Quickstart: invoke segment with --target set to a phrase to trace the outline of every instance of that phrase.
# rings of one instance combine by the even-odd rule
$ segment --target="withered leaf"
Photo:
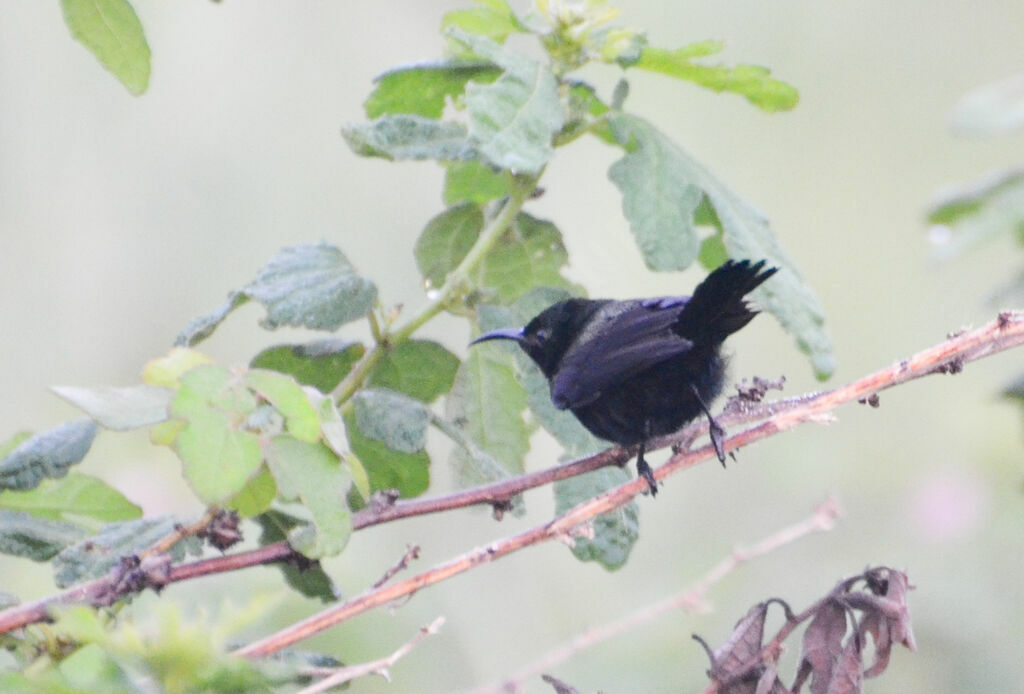
[[[738,621],[728,640],[713,653],[712,676],[718,680],[728,680],[743,674],[742,669],[761,653],[765,620],[769,602],[762,602],[751,608],[745,616]]]
[[[804,634],[800,670],[797,681],[794,685],[794,691],[799,691],[799,686],[806,678],[808,669],[810,669],[812,694],[828,694],[833,669],[843,652],[842,640],[847,628],[846,609],[834,598],[826,601],[816,613]]]

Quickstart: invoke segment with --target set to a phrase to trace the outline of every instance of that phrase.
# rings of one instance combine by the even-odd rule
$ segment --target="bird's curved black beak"
[[[511,340],[521,343],[524,337],[523,328],[508,328],[491,331],[483,334],[470,342],[471,346],[485,341],[502,339]]]

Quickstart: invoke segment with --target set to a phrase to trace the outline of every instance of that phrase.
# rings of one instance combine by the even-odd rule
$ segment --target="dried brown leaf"
[[[715,650],[712,656],[712,676],[719,681],[728,680],[744,674],[743,669],[761,653],[765,620],[769,602],[762,602],[751,608],[745,616],[738,621],[730,637],[722,646]]]
[[[806,676],[807,666],[811,671],[811,694],[826,694],[832,677],[833,669],[843,653],[842,641],[847,628],[846,608],[835,599],[829,599],[822,604],[804,633],[802,656],[800,669],[803,676],[798,678],[798,682],[802,683]],[[799,690],[795,683],[794,690]]]
[[[824,690],[825,694],[861,694],[863,682],[862,670],[861,641],[854,634],[848,641],[839,658],[834,664],[827,685]],[[812,691],[815,684],[812,683]]]

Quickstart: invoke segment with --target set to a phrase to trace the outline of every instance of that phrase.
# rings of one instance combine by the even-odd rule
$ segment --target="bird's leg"
[[[709,422],[709,436],[721,464],[725,467],[725,456],[723,440],[725,435],[725,431],[717,422],[712,415],[708,407],[701,396],[695,385],[691,384],[690,387],[693,394],[707,418]]]
[[[640,444],[638,452],[636,465],[638,476],[646,480],[649,486],[652,498],[657,495],[657,484],[651,468],[644,457],[646,441]]]

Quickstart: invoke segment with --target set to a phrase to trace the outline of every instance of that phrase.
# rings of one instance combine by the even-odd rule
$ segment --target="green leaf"
[[[28,490],[38,486],[43,479],[62,477],[67,474],[69,467],[81,461],[90,448],[96,433],[96,425],[90,420],[78,420],[62,424],[50,430],[35,435],[25,440],[0,461],[0,489]]]
[[[477,286],[494,294],[503,302],[511,302],[536,285],[561,286],[578,291],[578,288],[559,273],[569,260],[560,231],[550,222],[520,212],[509,229],[487,253],[474,272],[473,278]],[[414,251],[417,262],[428,286],[441,286],[447,276],[462,260],[478,237],[483,225],[482,213],[477,205],[465,204],[447,210],[431,220],[417,241]]]
[[[582,561],[598,561],[606,570],[615,570],[624,565],[639,535],[638,520],[638,506],[634,501],[616,510],[600,515],[593,520],[593,538],[574,537],[572,549],[575,556]],[[555,483],[556,514],[561,515],[577,505],[628,481],[630,477],[624,468],[606,467],[592,472]]]
[[[482,205],[487,202],[501,198],[508,194],[509,190],[508,180],[502,172],[496,171],[480,161],[474,160],[462,162],[453,162],[446,164],[446,172],[443,196],[443,200],[446,205],[451,206],[466,202]]]
[[[437,342],[422,340],[406,340],[391,348],[376,364],[367,377],[367,384],[374,387],[385,388],[403,393],[418,400],[428,403],[432,402],[451,389],[459,362],[458,358]]]
[[[284,325],[322,330],[335,330],[343,324],[367,315],[377,299],[377,289],[372,282],[358,275],[344,254],[337,247],[324,243],[284,247],[259,272],[254,280],[241,290],[246,297],[264,303],[268,316],[260,323],[268,330]],[[177,345],[192,345],[207,337],[229,312],[243,302],[232,299],[224,306],[208,316],[194,320],[176,340]]]
[[[448,273],[455,268],[466,255],[478,237],[484,222],[483,213],[479,206],[471,204],[464,204],[446,210],[430,220],[417,240],[414,249],[415,260],[428,287],[441,287]]]
[[[770,69],[754,65],[738,65],[734,67],[702,65],[692,62],[692,58],[705,56],[722,48],[716,42],[703,42],[673,51],[646,46],[642,51],[639,59],[633,66],[690,81],[718,92],[727,91],[741,95],[757,107],[769,112],[793,109],[798,102],[800,93],[793,87],[782,81],[770,77]]]
[[[503,302],[512,302],[535,286],[559,286],[580,294],[581,289],[561,275],[561,269],[568,264],[568,255],[558,228],[549,221],[537,219],[526,213],[520,213],[510,228],[484,257],[478,269],[478,281],[481,286],[495,291]]]
[[[290,563],[280,563],[276,565],[282,572],[288,585],[306,597],[318,599],[325,603],[334,602],[341,593],[318,562],[313,561],[307,566],[301,568]],[[254,518],[261,528],[261,534],[258,542],[261,547],[276,543],[287,539],[289,531],[307,524],[299,518],[278,510],[270,510]]]
[[[171,411],[173,415],[186,421],[186,425],[175,438],[174,446],[184,465],[185,477],[200,499],[206,503],[219,503],[237,494],[256,473],[262,461],[258,436],[252,432],[239,429],[244,423],[244,416],[256,409],[256,400],[240,380],[221,367],[213,366],[200,366],[184,375],[180,389],[172,402]]]
[[[92,518],[106,522],[131,519],[141,516],[141,509],[116,490],[97,478],[72,471],[61,480],[45,480],[35,489],[28,491],[10,491],[0,492],[0,508],[27,512],[38,517],[54,520],[73,520],[75,516]]]
[[[251,479],[245,485],[241,490],[224,503],[224,507],[236,511],[242,518],[250,518],[263,513],[269,509],[277,494],[277,488],[274,478],[266,466],[261,466],[258,473]]]
[[[311,386],[324,393],[332,391],[350,371],[353,366],[365,353],[365,348],[362,344],[343,339],[325,339],[302,344],[287,344],[270,347],[257,354],[250,363],[250,367],[268,369],[293,376],[299,383]]]
[[[729,256],[736,259],[767,260],[768,264],[781,269],[778,274],[755,291],[754,296],[761,307],[776,316],[783,328],[796,339],[798,347],[809,355],[814,369],[819,378],[827,378],[835,369],[831,340],[824,328],[824,312],[812,290],[804,281],[795,265],[772,235],[768,221],[761,213],[723,184],[700,164],[680,149],[644,120],[632,115],[618,114],[610,120],[620,142],[651,142],[664,157],[673,159],[671,169],[680,175],[677,184],[694,186],[704,193],[722,227],[724,244]],[[634,187],[640,182],[631,176],[631,187],[622,189],[626,197],[638,194]],[[695,251],[697,238],[691,218],[687,234],[692,237]],[[628,155],[613,166],[617,165],[632,155]]]
[[[1024,233],[1024,170],[1019,169],[1002,172],[972,183],[946,190],[928,212],[928,221],[932,224],[942,226],[945,233],[940,234],[933,230],[932,237],[938,241],[934,247],[936,256],[943,261],[954,258],[994,238],[1007,233]]]
[[[959,100],[954,107],[950,116],[950,127],[953,132],[960,135],[977,136],[1000,135],[1010,133],[1024,126],[1024,74],[1017,74],[1010,77],[972,89]]]
[[[446,401],[445,418],[472,446],[461,446],[453,450],[451,460],[461,486],[472,486],[523,473],[525,456],[529,446],[529,430],[523,417],[527,405],[526,394],[516,378],[514,359],[507,345],[484,344],[473,348],[459,368],[453,388]],[[505,312],[497,313],[502,317],[490,319],[487,314],[496,312],[491,307],[481,306],[478,310],[482,312],[481,323],[486,324],[489,320],[504,323]],[[477,455],[477,449],[487,455]]]
[[[147,89],[150,75],[150,50],[146,41],[142,26],[134,10],[127,0],[60,0],[64,17],[73,37],[85,45],[96,57],[104,67],[115,75],[132,95],[140,95]]]
[[[366,157],[377,157],[389,160],[412,160],[435,159],[441,161],[452,161],[472,159],[477,154],[467,139],[467,130],[462,124],[453,122],[442,122],[422,116],[407,114],[385,115],[369,123],[350,124],[343,127],[342,134],[350,149],[358,155]]]
[[[300,385],[290,376],[273,371],[256,369],[247,372],[245,379],[250,388],[272,404],[284,418],[288,432],[297,439],[310,443],[318,441],[320,437],[320,422],[316,411]]]
[[[429,485],[429,471],[430,459],[425,451],[409,454],[388,448],[384,443],[370,439],[361,432],[356,423],[354,413],[345,413],[344,421],[350,447],[364,466],[372,491],[387,489],[397,489],[405,499],[424,493]]]
[[[37,561],[47,561],[66,547],[89,535],[84,529],[71,523],[45,519],[31,514],[0,509],[0,553],[27,558]]]
[[[370,489],[368,475],[361,461],[348,447],[348,442],[345,425],[340,412],[332,396],[323,396],[317,404],[317,408],[321,422],[321,431],[324,443],[337,455],[352,476],[354,486],[364,500],[368,500],[370,496]]]
[[[142,375],[142,381],[147,385],[176,389],[180,387],[180,377],[197,366],[213,363],[212,358],[196,350],[184,347],[173,347],[166,356],[151,360],[145,365]]]
[[[335,556],[343,550],[352,532],[351,515],[346,500],[352,481],[350,474],[340,464],[338,457],[325,444],[304,442],[287,435],[279,435],[272,440],[266,450],[266,460],[276,482],[281,499],[300,501],[313,517],[313,525],[298,527],[289,532],[288,539],[293,548],[310,558],[315,559],[326,556]]]
[[[234,291],[229,294],[227,301],[209,313],[192,319],[175,339],[175,345],[182,347],[193,346],[209,337],[229,313],[248,302],[250,298],[240,291]]]
[[[469,33],[484,36],[499,43],[503,43],[509,34],[527,31],[505,0],[476,0],[478,6],[471,9],[455,10],[446,13],[442,20],[442,32],[450,27],[456,27]]]
[[[425,449],[426,431],[429,419],[427,408],[419,401],[391,390],[363,389],[356,393],[353,399],[355,422],[360,431],[368,438],[383,443],[393,450],[409,453],[416,453]]]
[[[466,85],[465,101],[470,118],[469,140],[485,159],[496,167],[518,173],[537,174],[553,155],[552,138],[563,126],[563,115],[555,78],[549,66],[509,51],[493,41],[454,26],[446,29],[446,35],[465,46],[477,55],[502,67],[505,71],[494,83],[485,85],[473,82]]]
[[[612,165],[608,176],[622,192],[624,215],[629,222],[644,260],[650,269],[658,271],[680,270],[689,266],[698,254],[699,242],[693,222],[693,215],[702,198],[702,191],[696,183],[689,160],[675,145],[652,126],[637,118],[622,115],[613,117],[609,122],[620,143],[627,148],[627,154]]]
[[[79,581],[104,575],[124,558],[150,547],[173,531],[181,523],[180,519],[168,516],[144,518],[113,523],[106,526],[97,534],[79,541],[63,550],[52,560],[57,585],[63,588]],[[198,556],[202,551],[202,543],[198,538],[190,537],[176,543],[169,551],[173,561],[181,561],[188,554]]]
[[[491,63],[484,61],[450,59],[445,61],[422,63],[394,68],[377,76],[374,81],[377,85],[364,104],[367,117],[372,119],[391,114],[412,114],[439,120],[443,114],[447,98],[454,98],[462,94],[466,83],[471,79],[485,84],[497,78],[501,70]]]
[[[57,395],[82,410],[103,427],[114,430],[129,430],[152,425],[168,419],[168,407],[174,392],[168,388],[140,384],[128,387],[109,387],[89,388],[66,386],[55,386],[50,389]]]

